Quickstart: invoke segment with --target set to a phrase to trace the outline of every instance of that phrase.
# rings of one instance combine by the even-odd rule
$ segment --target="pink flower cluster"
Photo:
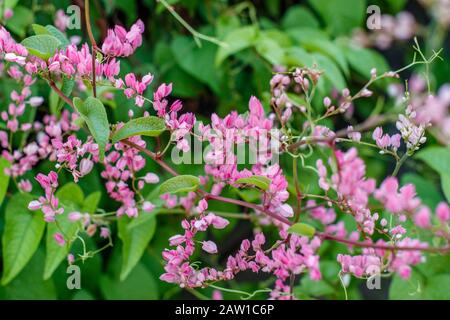
[[[365,248],[362,255],[358,255],[354,256],[339,254],[337,259],[342,268],[342,272],[352,274],[358,277],[368,277],[386,272],[397,272],[402,278],[407,279],[410,277],[412,271],[411,267],[420,263],[423,262],[424,258],[420,250],[405,250],[394,253],[379,249]],[[427,243],[423,243],[416,239],[405,238],[395,244],[399,247],[408,247],[427,248]],[[378,244],[385,244],[384,240],[380,240],[375,243]],[[387,268],[383,267],[387,264]]]
[[[58,175],[53,170],[47,176],[41,173],[36,176],[36,179],[44,190],[45,194],[45,197],[39,197],[39,200],[34,200],[30,202],[28,208],[31,210],[37,210],[41,209],[44,214],[44,218],[46,222],[51,222],[55,221],[55,216],[64,212],[64,208],[59,207],[59,201],[54,194],[58,186]]]
[[[121,207],[117,211],[117,217],[125,214],[130,217],[137,217],[140,208],[147,212],[153,211],[154,206],[148,201],[143,202],[141,206],[137,203],[135,198],[139,190],[143,189],[146,183],[156,183],[160,180],[152,176],[147,178],[147,176],[142,179],[137,179],[136,175],[146,164],[146,160],[140,155],[138,150],[119,142],[114,145],[114,149],[109,146],[111,150],[106,156],[104,161],[105,169],[101,172],[101,176],[107,181],[105,185],[108,193],[111,198],[121,203]],[[145,143],[139,136],[135,136],[128,139],[132,142],[142,147],[145,147]],[[135,180],[139,181],[135,186]]]
[[[128,88],[124,89],[125,96],[129,99],[135,97],[135,103],[138,107],[142,107],[145,101],[143,96],[144,92],[147,88],[148,85],[152,82],[153,78],[152,74],[148,74],[143,77],[141,81],[137,81],[135,74],[130,73],[125,76],[125,84],[121,78],[115,81],[115,87],[123,89],[124,85]]]
[[[272,293],[272,297],[277,299],[290,298],[286,290],[286,282],[292,274],[300,274],[309,270],[310,276],[314,281],[322,278],[319,268],[319,257],[314,253],[320,247],[320,241],[317,237],[310,240],[308,238],[292,235],[288,241],[288,234],[284,231],[279,231],[282,239],[279,243],[268,250],[264,250],[265,238],[262,233],[257,233],[253,241],[247,239],[242,241],[239,251],[234,255],[228,257],[226,267],[222,272],[208,266],[198,270],[188,259],[195,253],[196,244],[195,235],[199,232],[205,231],[211,226],[217,229],[222,229],[228,225],[228,221],[211,213],[189,221],[183,219],[182,226],[185,231],[183,235],[175,235],[169,239],[170,245],[177,248],[170,250],[166,249],[163,253],[163,257],[166,262],[165,272],[159,279],[171,283],[176,283],[183,287],[191,288],[200,287],[207,287],[209,283],[222,280],[232,280],[237,273],[248,270],[256,273],[261,272],[270,273],[276,276],[278,280],[275,285],[275,289]],[[217,254],[217,245],[210,240],[201,242],[202,249],[210,254]]]
[[[107,36],[104,40],[101,48],[103,54],[113,57],[127,57],[133,54],[138,47],[142,45],[142,35],[145,29],[144,23],[139,19],[131,28],[127,33],[126,29],[118,25],[115,26],[114,29],[108,29]]]
[[[405,41],[410,39],[416,35],[419,27],[413,15],[407,11],[403,11],[394,16],[386,14],[382,15],[380,20],[380,25],[374,28],[374,31],[370,33],[365,32],[364,30],[358,29],[354,31],[353,41],[362,46],[375,46],[383,50],[388,49],[392,45],[394,41]]]
[[[52,140],[61,141],[64,135],[71,131],[75,131],[79,128],[72,122],[77,119],[78,115],[74,113],[72,114],[65,110],[61,113],[61,117],[58,121],[55,116],[45,115],[42,123],[37,121],[31,126],[36,135],[36,139],[24,146],[23,150],[16,150],[11,153],[9,149],[8,139],[3,140],[2,145],[3,150],[1,154],[5,158],[11,163],[11,167],[7,169],[7,174],[16,178],[22,176],[29,171],[43,159],[48,159],[51,161],[56,161],[57,157],[56,150],[52,144]],[[0,131],[0,136],[7,134],[2,131]]]
[[[78,179],[88,174],[93,169],[94,162],[98,162],[98,156],[99,154],[98,145],[94,143],[92,137],[88,138],[87,142],[83,143],[81,140],[77,139],[75,135],[70,135],[65,143],[59,138],[54,138],[51,142],[56,154],[56,160],[58,163],[58,168],[63,167],[69,170],[72,174],[75,182],[78,182]],[[80,161],[79,158],[83,158]]]
[[[401,139],[401,135],[399,134],[395,134],[391,136],[390,137],[387,133],[383,135],[383,131],[381,127],[377,127],[374,131],[372,136],[376,143],[379,148],[384,149],[392,148],[392,150],[396,151],[400,146]]]
[[[172,84],[164,84],[163,82],[153,94],[154,99],[153,103],[153,107],[157,113],[158,116],[165,119],[167,127],[173,132],[172,137],[172,141],[176,143],[176,147],[184,152],[188,152],[190,149],[189,140],[187,139],[192,131],[196,120],[194,113],[184,113],[179,116],[178,114],[182,108],[182,102],[179,100],[175,100],[167,111],[168,102],[167,98],[172,91]]]
[[[337,164],[337,171],[331,177],[331,181],[327,183],[326,178],[327,172],[321,161],[316,162],[319,172],[319,181],[321,188],[327,191],[330,187],[337,192],[338,198],[342,203],[348,212],[352,214],[363,232],[369,235],[373,234],[376,220],[378,219],[378,215],[372,215],[367,206],[370,194],[375,190],[375,180],[371,179],[366,179],[365,174],[365,165],[362,159],[358,157],[356,148],[352,148],[345,153],[338,150],[335,152],[335,156]]]

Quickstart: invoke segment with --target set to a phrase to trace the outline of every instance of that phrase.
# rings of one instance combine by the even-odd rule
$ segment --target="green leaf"
[[[97,209],[102,195],[100,191],[96,191],[88,195],[84,201],[82,208],[82,211],[87,213],[94,214]]]
[[[49,34],[49,32],[44,26],[37,24],[32,24],[32,28],[35,34],[36,35]]]
[[[58,39],[51,35],[43,34],[31,36],[23,40],[21,43],[29,52],[30,54],[38,57],[44,60],[48,59],[54,54],[61,44],[61,43]]]
[[[269,178],[262,176],[253,176],[251,177],[245,178],[241,178],[235,181],[236,184],[242,184],[253,185],[260,189],[265,191],[269,188],[271,181]]]
[[[204,42],[201,47],[198,47],[192,37],[184,36],[177,36],[172,42],[170,47],[173,55],[177,63],[183,70],[196,79],[211,88],[216,94],[220,94],[223,70],[214,67],[214,62],[217,51],[217,46],[208,42]],[[205,64],[210,67],[205,68]]]
[[[50,102],[50,107],[51,111],[55,116],[59,116],[62,109],[65,103],[65,101],[59,97],[60,96],[56,94],[56,92],[52,90],[51,93],[50,99],[54,100]],[[73,90],[75,84],[75,80],[73,79],[68,78],[64,76],[62,80],[62,84],[58,85],[58,86],[64,94],[66,96],[70,96]]]
[[[420,159],[426,163],[432,168],[439,173],[446,173],[450,172],[450,150],[444,147],[429,147],[424,149],[416,154],[416,158]]]
[[[436,207],[436,205],[443,200],[437,188],[434,183],[427,179],[417,174],[410,173],[406,173],[401,176],[401,185],[403,186],[410,183],[414,185],[416,189],[417,194],[424,204],[432,208]]]
[[[9,161],[2,157],[0,157],[0,206],[2,204],[8,188],[10,177],[5,173],[5,169],[10,167],[10,165]]]
[[[72,300],[95,300],[95,298],[88,290],[82,289],[80,290],[79,290],[73,295]]]
[[[419,152],[416,156],[417,158],[422,160],[428,164],[432,168],[440,174],[441,182],[442,189],[447,200],[450,201],[450,150],[446,148],[442,147],[429,147]]]
[[[244,49],[251,47],[255,42],[257,34],[257,28],[254,26],[244,26],[236,29],[228,33],[223,41],[228,45],[224,47],[220,47],[217,53],[215,61],[216,65],[220,65],[227,57],[236,53]]]
[[[118,235],[123,244],[122,249],[122,266],[120,276],[120,280],[122,281],[127,278],[127,277],[139,261],[153,236],[156,228],[156,215],[147,213],[140,212],[138,217],[133,219],[125,216],[120,218],[118,221]],[[131,223],[137,222],[139,220],[143,221],[134,227],[130,228]]]
[[[147,117],[135,118],[126,123],[118,130],[113,134],[112,139],[112,143],[115,143],[121,140],[123,140],[132,136],[141,135],[155,137],[159,135],[166,130],[165,120],[161,118],[153,116],[149,116]]]
[[[309,0],[310,5],[317,11],[330,30],[335,35],[349,34],[355,27],[361,26],[362,23],[366,14],[366,5],[365,0],[346,0],[344,4],[341,0]]]
[[[101,291],[104,297],[109,300],[151,300],[158,299],[158,286],[154,277],[140,262],[129,275],[126,280],[122,281],[115,279],[108,275],[105,275],[100,278],[100,285]]]
[[[27,27],[33,23],[34,17],[33,11],[28,8],[24,6],[19,5],[14,8],[14,13],[13,17],[6,22],[7,28],[22,38],[25,37]]]
[[[4,9],[14,9],[14,8],[17,4],[19,0],[3,0],[0,6],[0,17],[3,17],[4,13]]]
[[[30,260],[38,247],[44,231],[45,226],[45,222],[42,214],[28,210],[28,203],[34,199],[31,195],[18,193],[13,196],[8,203],[5,212],[5,230],[2,238],[3,252],[3,259],[4,263],[3,268],[2,285],[5,285],[17,276]]]
[[[341,47],[347,60],[349,63],[351,68],[367,79],[371,78],[371,69],[376,68],[379,75],[389,70],[389,66],[383,56],[377,52],[373,50],[365,48],[361,48],[353,45],[341,45]]]
[[[309,51],[318,52],[331,59],[336,63],[337,63],[341,70],[347,75],[349,74],[349,68],[345,56],[340,48],[334,42],[327,40],[323,39],[309,38],[305,38],[300,41],[302,47]]]
[[[310,237],[314,236],[315,232],[315,228],[312,226],[308,224],[302,223],[296,223],[288,228],[288,232],[290,233],[294,233],[303,236]]]
[[[260,55],[270,63],[273,65],[282,65],[284,57],[285,54],[283,48],[273,39],[269,36],[264,33],[260,33],[255,42],[255,48],[259,55]]]
[[[70,42],[65,35],[65,34],[55,27],[51,25],[46,25],[45,28],[49,33],[51,35],[58,39],[61,43],[61,47],[64,48],[71,44],[70,43]]]
[[[186,192],[195,191],[198,187],[200,185],[200,181],[198,177],[190,175],[181,175],[169,179],[164,182],[160,185],[159,192],[160,195],[168,193],[173,194]]]
[[[335,293],[335,288],[331,285],[325,281],[321,280],[322,281],[315,281],[310,279],[310,278],[306,276],[301,279],[301,284],[293,289],[296,296],[300,296],[304,294],[315,297],[320,297],[329,295]]]
[[[101,162],[104,158],[105,148],[108,142],[110,133],[109,124],[106,111],[104,106],[102,102],[98,99],[93,97],[88,97],[84,102],[80,99],[76,97],[73,101],[75,107],[80,114],[83,119],[86,123],[94,139],[99,146],[99,157]]]
[[[0,286],[0,296],[2,299],[15,300],[49,300],[56,299],[57,295],[55,285],[52,279],[45,281],[37,275],[42,274],[44,262],[44,254],[42,249],[38,249],[33,256],[27,265],[17,277],[6,286]]]
[[[66,241],[73,239],[79,228],[79,223],[75,222],[71,222],[68,218],[68,214],[74,211],[79,211],[84,200],[84,196],[80,187],[74,183],[68,183],[62,187],[57,191],[56,196],[59,200],[61,205],[64,209],[64,213],[55,217],[58,225],[54,222],[49,224],[48,222],[46,240],[46,257],[43,277],[45,280],[50,278],[62,261],[66,258],[70,249],[70,245],[68,242],[65,246],[61,246],[54,240],[54,234],[58,232],[65,234]]]
[[[398,274],[394,275],[389,289],[389,300],[417,300],[423,298],[424,287],[424,283],[423,279],[417,272],[413,271],[409,280],[402,279]]]
[[[313,14],[306,8],[302,6],[298,5],[294,5],[289,8],[283,17],[281,23],[283,29],[287,29],[297,27],[305,27],[318,28],[319,24],[317,20]]]
[[[450,300],[450,274],[441,274],[428,278],[426,286],[425,295],[427,299],[436,300]]]
[[[313,57],[307,52],[303,49],[299,47],[293,47],[287,49],[285,57],[285,63],[287,66],[294,67],[311,67],[313,64]]]
[[[318,69],[324,72],[323,76],[328,82],[331,86],[339,90],[346,88],[346,83],[344,78],[341,72],[337,66],[329,58],[318,53],[312,54],[313,58],[317,65]]]
[[[442,173],[441,176],[441,183],[443,192],[447,200],[447,202],[450,202],[450,172],[446,172],[448,173]]]

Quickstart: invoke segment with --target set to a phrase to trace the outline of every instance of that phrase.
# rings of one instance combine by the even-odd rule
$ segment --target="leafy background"
[[[383,51],[356,47],[349,41],[353,28],[365,26],[366,9],[369,4],[379,4],[383,13],[394,14],[402,10],[410,10],[423,25],[430,25],[431,16],[415,1],[397,0],[311,0],[307,1],[269,0],[265,1],[189,0],[169,1],[180,15],[197,31],[230,44],[225,48],[203,41],[199,47],[191,34],[154,0],[94,0],[91,9],[95,36],[99,39],[104,36],[108,26],[119,24],[130,26],[138,17],[144,21],[146,28],[144,44],[131,59],[121,61],[122,72],[153,73],[156,77],[153,83],[174,82],[174,96],[182,99],[186,110],[194,112],[199,119],[206,121],[213,111],[223,116],[234,109],[245,113],[250,95],[256,95],[268,106],[270,80],[274,65],[288,67],[318,65],[325,73],[319,84],[316,104],[334,88],[359,88],[369,79],[371,67],[376,67],[379,73],[406,65],[412,60],[411,42],[401,43]],[[46,227],[41,217],[25,209],[31,195],[13,195],[17,191],[0,170],[0,232],[2,236],[1,259],[12,261],[2,266],[2,283],[0,293],[1,299],[154,299],[203,298],[197,292],[183,290],[158,279],[163,270],[161,252],[168,244],[168,237],[179,232],[181,216],[161,211],[154,215],[140,216],[135,222],[123,217],[113,229],[115,246],[80,264],[82,272],[82,289],[71,291],[66,288],[66,250],[53,242],[51,226]],[[450,299],[450,257],[428,255],[427,262],[415,268],[411,280],[403,281],[396,276],[382,281],[382,290],[367,290],[363,281],[351,279],[348,291],[349,299]],[[438,202],[450,197],[450,150],[429,139],[426,148],[406,164],[401,173],[401,183],[414,182],[425,203],[434,208]],[[63,177],[58,195],[65,208],[94,212],[98,207],[110,211],[118,207],[107,198],[99,173],[101,168],[96,168],[76,186],[68,175]],[[55,1],[7,0],[7,4],[14,8],[14,17],[5,25],[18,40],[32,34],[31,26],[34,22],[43,25],[52,24],[55,11],[84,1]],[[313,283],[306,277],[302,278],[295,289],[296,296],[305,299],[343,299],[344,295],[338,275],[339,267],[335,258],[342,245],[325,243],[321,250],[321,268],[325,279]],[[252,227],[248,222],[233,222],[227,229],[207,234],[221,244],[220,255],[212,257],[195,257],[211,264],[223,263],[226,256],[234,251],[242,239],[252,235]],[[368,176],[380,179],[392,171],[393,163],[371,150],[359,149],[367,163]],[[432,88],[437,89],[450,78],[448,35],[441,39],[444,60],[432,65]],[[28,119],[41,118],[48,109],[57,110],[58,98],[42,83],[38,83],[34,93],[46,97],[45,108],[32,109],[23,116]],[[137,110],[130,101],[118,94],[113,102],[106,100],[110,122],[125,120],[129,109]],[[230,283],[233,288],[251,291],[270,286],[272,279],[244,274]],[[375,98],[358,102],[355,109],[355,121],[361,122],[371,113],[377,102]],[[7,108],[5,101],[15,84],[5,76],[0,81],[0,110]],[[44,162],[26,176],[31,181],[37,172],[48,172],[52,167],[52,163]],[[182,173],[201,174],[202,167],[190,165],[176,168]],[[211,209],[236,212],[240,209],[232,205],[210,204]],[[313,177],[305,172],[301,174],[301,183],[314,189]],[[104,242],[85,237],[86,244],[93,250],[104,246]],[[346,127],[346,122],[339,119],[326,124],[335,129]],[[149,160],[145,170],[164,173]],[[28,137],[20,136],[14,143],[16,147],[22,147]],[[382,97],[386,89],[385,81],[375,88]],[[75,232],[69,222],[61,226],[68,234]],[[86,37],[82,30],[69,30],[68,34]],[[389,110],[393,105],[387,98],[382,105],[383,110]],[[156,194],[148,187],[148,199],[156,202]],[[200,293],[210,298],[212,292],[207,288]],[[240,298],[234,294],[224,293],[224,298]],[[9,165],[0,157],[0,169]],[[289,173],[290,162],[282,164]],[[432,50],[424,41],[425,50]],[[351,228],[351,220],[345,222]]]

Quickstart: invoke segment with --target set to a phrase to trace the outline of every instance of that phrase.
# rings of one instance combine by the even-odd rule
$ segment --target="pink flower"
[[[143,211],[148,212],[152,212],[154,210],[155,206],[154,204],[153,204],[149,201],[145,201],[142,206]]]
[[[221,292],[222,291],[216,290],[214,290],[212,294],[212,299],[215,300],[223,300],[223,296]]]
[[[89,159],[85,158],[81,160],[80,163],[79,168],[80,166],[80,172],[81,176],[84,176],[91,172],[93,168],[94,163]]]
[[[197,208],[197,211],[200,213],[202,213],[208,209],[208,204],[206,200],[204,199],[202,199],[202,201],[201,199]]]
[[[202,249],[208,253],[213,254],[217,253],[217,245],[212,241],[203,241],[202,244]]]
[[[73,254],[69,253],[67,257],[67,261],[69,265],[73,264],[75,262],[75,258]]]
[[[42,97],[35,96],[37,97],[33,97],[29,99],[29,104],[33,107],[37,107],[41,105],[44,101],[44,98]]]
[[[426,229],[427,228],[431,227],[431,213],[429,208],[424,206],[421,208],[415,213],[414,218],[414,222],[418,227]]]
[[[448,222],[450,219],[450,207],[447,203],[443,202],[440,202],[437,207],[436,210],[436,215],[440,222],[444,224]]]
[[[293,209],[290,205],[286,204],[284,204],[279,207],[278,212],[283,216],[287,218],[292,217],[294,214]]]
[[[159,177],[155,174],[153,173],[147,173],[143,178],[146,183],[151,184],[155,184],[159,182],[160,181]]]
[[[22,191],[27,192],[31,192],[32,190],[32,185],[30,181],[28,180],[21,180],[18,184],[18,186]]]
[[[66,242],[63,235],[60,233],[58,232],[53,235],[54,239],[57,243],[58,245],[63,246],[64,246]]]
[[[100,237],[105,239],[110,237],[110,229],[106,227],[102,227],[100,230]]]
[[[41,207],[42,206],[40,202],[36,200],[34,200],[30,202],[28,206],[28,209],[34,211],[39,210]]]
[[[80,220],[83,216],[80,212],[79,212],[71,212],[70,214],[69,212],[68,219],[73,222]]]

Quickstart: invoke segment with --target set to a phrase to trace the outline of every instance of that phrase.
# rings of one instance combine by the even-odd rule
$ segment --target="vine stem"
[[[90,21],[90,15],[89,0],[85,0],[84,2],[85,16],[85,20],[88,36],[91,43],[92,51],[92,82],[93,96],[97,98],[96,81],[96,53],[97,45],[95,39],[93,35],[92,29]]]
[[[392,174],[393,178],[394,177],[398,174],[399,170],[408,157],[409,156],[407,152],[396,162],[396,165]]]
[[[365,248],[370,248],[393,251],[399,250],[408,251],[424,251],[438,253],[443,253],[450,252],[450,246],[439,248],[433,247],[429,248],[409,247],[399,247],[390,245],[386,245],[363,242],[355,241],[325,233],[320,232],[316,232],[317,236],[324,240],[329,240],[353,246]],[[264,213],[278,221],[290,226],[294,223],[285,218],[267,210],[262,206],[246,202],[241,200],[229,198],[211,194],[203,190],[198,190],[205,198],[250,208]],[[160,158],[160,156],[147,149],[127,140],[122,140],[123,143],[144,153],[158,163],[161,167],[174,176],[178,176],[179,174]],[[73,101],[60,90],[51,79],[49,82],[50,87],[68,104],[74,109]],[[329,141],[328,137],[325,141]]]
[[[450,246],[439,248],[433,247],[427,248],[406,246],[400,247],[392,245],[388,245],[371,243],[355,241],[321,232],[316,232],[316,235],[323,240],[329,240],[353,246],[364,248],[371,248],[392,251],[424,251],[438,253],[445,253],[450,251]],[[199,192],[205,199],[209,199],[237,205],[253,209],[264,213],[278,221],[290,226],[294,224],[293,222],[268,210],[262,206],[236,199],[228,198],[211,194],[203,190],[199,190]],[[127,140],[121,142],[146,154],[159,164],[168,172],[175,176],[179,174],[174,170],[154,153]]]
[[[73,101],[62,92],[57,86],[53,80],[49,80],[48,82],[50,87],[63,99],[66,103],[74,109],[75,109],[74,106]]]
[[[221,47],[226,47],[229,45],[228,44],[217,39],[213,37],[208,36],[197,31],[193,28],[175,11],[171,5],[164,0],[155,0],[158,2],[162,4],[172,15],[179,23],[191,33],[194,38],[195,41],[198,46],[201,47],[201,43],[199,39],[210,42],[217,45]]]

